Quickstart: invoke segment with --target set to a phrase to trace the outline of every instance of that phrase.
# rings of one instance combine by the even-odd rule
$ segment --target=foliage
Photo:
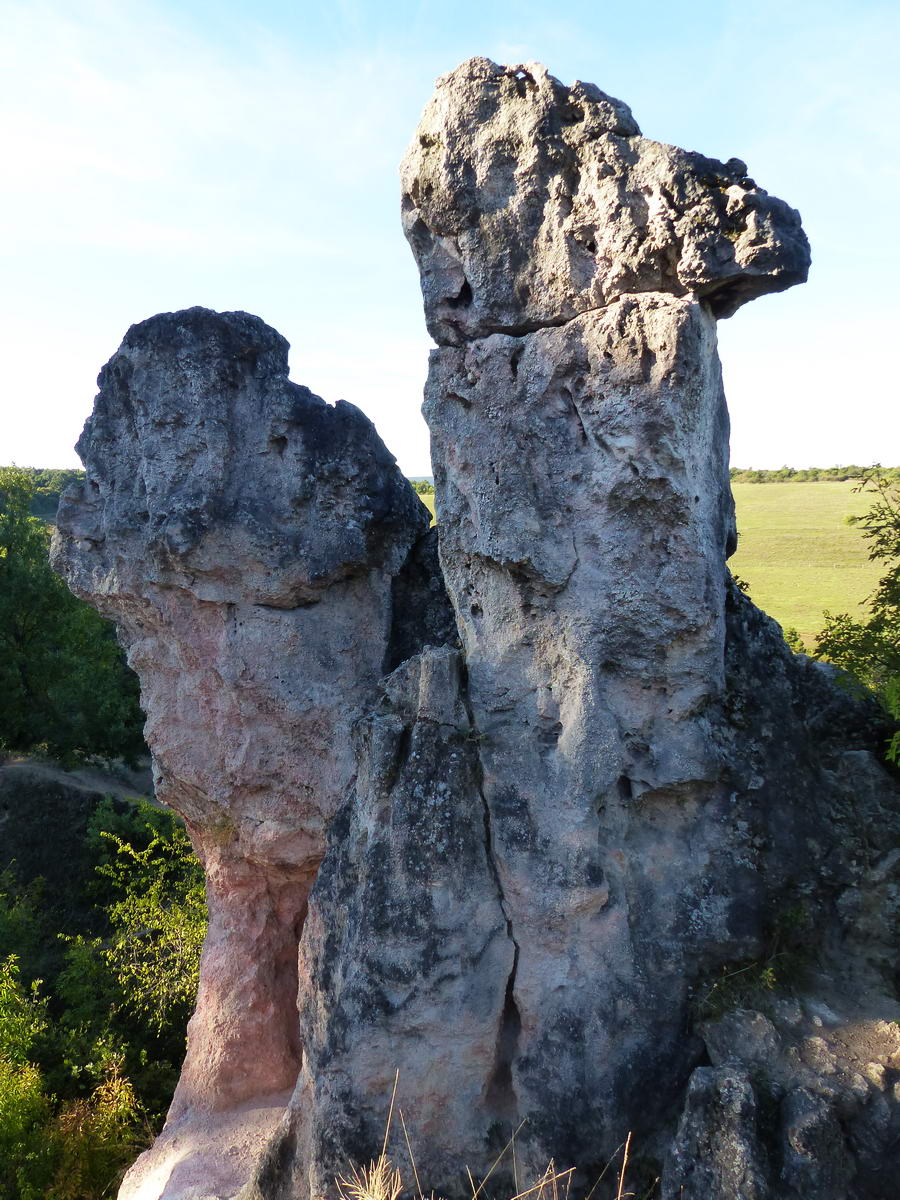
[[[46,1187],[52,1178],[53,1157],[47,1144],[47,1130],[52,1117],[51,1102],[44,1092],[39,1070],[30,1063],[18,1064],[0,1057],[0,1162],[5,1167],[0,1179],[0,1200],[37,1200],[46,1195]]]
[[[78,469],[54,469],[22,468],[29,478],[33,486],[33,494],[30,506],[31,514],[51,523],[55,523],[57,510],[62,492],[73,483],[84,481],[85,471]]]
[[[28,989],[21,984],[19,961],[15,954],[9,954],[0,964],[0,1059],[10,1063],[19,1064],[26,1062],[35,1040],[47,1028],[46,1003],[39,995],[40,986],[39,981],[34,981]]]
[[[50,969],[44,983],[34,978],[31,955],[48,937],[44,880],[19,885],[12,870],[0,875],[0,1164],[0,1200],[98,1200],[113,1193],[121,1171],[149,1141],[171,1098],[184,1048],[184,1030],[196,987],[197,959],[206,923],[202,899],[202,872],[182,827],[172,815],[143,804],[125,806],[107,801],[97,806],[85,838],[94,863],[94,921],[89,934],[55,934],[61,953],[42,955]]]
[[[425,479],[410,479],[409,481],[415,492],[421,496],[429,495],[433,495],[435,491],[435,487],[432,481]]]
[[[147,1140],[147,1128],[132,1086],[113,1067],[88,1098],[70,1101],[57,1106],[45,1090],[39,1069],[31,1063],[15,1064],[0,1058],[0,1161],[5,1169],[0,1179],[0,1200],[96,1200],[109,1195],[123,1168]]]
[[[785,641],[788,646],[795,654],[806,653],[807,648],[801,636],[795,627],[788,626],[783,629],[783,636]]]
[[[111,879],[120,897],[106,910],[116,933],[104,953],[128,999],[128,1006],[144,1018],[150,1027],[161,1032],[172,1020],[187,1020],[196,994],[202,946],[206,927],[206,915],[203,873],[182,827],[173,823],[167,832],[156,835],[145,849],[137,849],[113,833],[105,834],[117,846],[117,860],[100,868]]]
[[[846,613],[826,614],[825,626],[817,639],[815,655],[842,668],[861,684],[876,694],[889,714],[900,723],[900,476],[877,467],[863,472],[855,491],[875,498],[867,512],[851,519],[869,543],[869,558],[888,565],[869,601],[869,615],[861,620]],[[900,758],[900,728],[887,743],[887,758],[896,763]]]
[[[49,1195],[54,1200],[81,1200],[109,1195],[110,1185],[148,1140],[149,1131],[133,1087],[114,1063],[88,1099],[73,1101],[63,1105],[47,1132],[54,1159],[54,1174]]]
[[[35,487],[29,473],[16,468],[1,468],[0,473],[0,750],[47,753],[68,762],[91,755],[134,759],[144,751],[136,677],[127,668],[110,624],[72,595],[48,564],[50,531],[43,522],[29,513]]]

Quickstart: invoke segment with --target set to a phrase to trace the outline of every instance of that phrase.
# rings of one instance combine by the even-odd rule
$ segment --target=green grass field
[[[854,494],[852,482],[825,481],[805,483],[734,483],[733,488],[736,505],[740,547],[729,563],[733,572],[749,583],[752,600],[786,627],[795,627],[807,645],[812,646],[825,610],[862,616],[861,603],[872,593],[885,567],[868,560],[867,543],[858,528],[846,523],[846,516],[863,514],[872,504],[871,495]]]
[[[753,601],[786,627],[794,627],[810,648],[821,626],[824,610],[862,615],[860,605],[874,589],[884,567],[868,560],[866,543],[857,527],[847,524],[846,516],[863,514],[871,504],[871,497],[854,493],[852,482],[827,481],[800,483],[733,483],[740,545],[730,564],[732,571],[749,584]],[[434,513],[434,496],[421,497]]]

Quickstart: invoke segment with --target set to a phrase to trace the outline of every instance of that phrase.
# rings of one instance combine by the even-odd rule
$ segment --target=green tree
[[[434,483],[423,479],[414,479],[409,481],[415,492],[420,495],[432,495],[435,491]]]
[[[128,1007],[159,1033],[173,1023],[183,1028],[192,1010],[198,986],[200,958],[207,922],[203,872],[182,825],[171,821],[166,829],[160,829],[145,848],[139,849],[110,831],[104,834],[116,848],[116,858],[97,867],[111,882],[117,896],[106,910],[115,933],[104,954],[127,998]]]
[[[66,760],[91,755],[133,758],[143,752],[142,723],[136,678],[127,668],[110,624],[72,595],[48,563],[50,531],[45,523],[31,514],[35,482],[29,472],[16,468],[0,468],[0,749],[23,751],[41,750]]]
[[[34,878],[23,886],[12,869],[0,874],[0,1200],[96,1200],[113,1195],[122,1171],[159,1128],[173,1092],[184,1051],[186,1022],[194,1001],[200,947],[206,924],[201,868],[180,822],[170,813],[142,803],[124,804],[108,799],[98,804],[85,834],[94,869],[83,899],[93,901],[93,919],[85,932],[72,937],[60,931],[44,898],[54,882]],[[62,954],[44,954],[39,981],[31,957],[48,940],[62,948]]]
[[[31,505],[31,513],[53,524],[55,523],[58,506],[62,492],[72,483],[85,479],[84,470],[68,469],[50,469],[24,468],[34,485],[34,492]]]
[[[851,518],[868,541],[870,559],[887,563],[887,569],[869,600],[870,610],[867,619],[858,619],[846,614],[825,614],[825,625],[817,639],[815,655],[841,667],[876,694],[888,712],[900,722],[900,477],[894,472],[876,467],[860,473],[860,481],[855,490],[868,493],[874,497],[872,507],[862,516]],[[894,733],[887,748],[887,757],[894,762],[900,761],[900,731]]]

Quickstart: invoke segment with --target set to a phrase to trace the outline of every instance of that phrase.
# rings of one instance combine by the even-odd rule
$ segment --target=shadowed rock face
[[[430,519],[362,412],[343,402],[333,407],[288,380],[287,342],[261,321],[244,313],[218,314],[200,308],[159,316],[134,327],[101,373],[95,409],[78,445],[88,479],[61,503],[53,560],[74,591],[115,621],[141,683],[158,797],[184,815],[207,872],[210,922],[186,1063],[169,1118],[182,1140],[197,1137],[207,1115],[247,1108],[257,1143],[278,1116],[297,1075],[300,1057],[296,1001],[298,943],[310,887],[324,852],[326,828],[355,774],[350,728],[375,691],[391,638],[392,586]],[[228,1182],[247,1162],[228,1160],[221,1131],[193,1165],[172,1168]],[[134,1192],[180,1156],[164,1145],[131,1175]]]
[[[436,340],[425,394],[440,518],[437,536],[365,418],[348,404],[332,408],[286,380],[285,342],[251,316],[191,310],[137,325],[102,375],[97,408],[80,444],[89,480],[61,506],[55,561],[77,591],[117,621],[142,683],[161,796],[184,813],[208,871],[212,922],[186,1068],[165,1134],[125,1181],[127,1197],[239,1197],[243,1200],[306,1200],[333,1192],[335,1174],[380,1153],[394,1075],[422,1186],[450,1199],[469,1193],[463,1165],[483,1176],[516,1129],[518,1185],[554,1158],[586,1192],[629,1130],[667,1197],[776,1200],[852,1183],[876,1200],[897,1127],[894,971],[900,802],[876,758],[878,721],[820,667],[790,653],[776,628],[729,584],[725,563],[736,542],[728,475],[728,427],[714,323],[754,297],[805,279],[809,251],[796,213],[755,186],[736,159],[725,165],[641,138],[627,107],[584,83],[567,89],[538,66],[504,67],[475,58],[441,80],[402,168],[404,225],[420,268],[428,326]],[[799,906],[819,958],[803,1007],[700,1023],[698,1013],[719,976],[768,959],[782,914]],[[395,1120],[388,1149],[412,1178],[406,1138]],[[491,1184],[513,1186],[508,1157]],[[845,1145],[830,1136],[849,1113]],[[854,1063],[872,1056],[862,1085]]]

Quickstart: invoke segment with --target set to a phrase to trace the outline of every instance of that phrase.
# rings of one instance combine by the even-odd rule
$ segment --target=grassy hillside
[[[749,583],[752,600],[786,627],[794,627],[810,648],[821,626],[823,611],[859,613],[858,607],[873,590],[884,568],[868,561],[866,544],[858,529],[846,523],[846,516],[862,514],[871,505],[871,497],[854,493],[852,481],[826,481],[810,482],[733,482],[740,545],[730,564],[735,573]],[[434,513],[434,494],[420,497]]]
[[[730,564],[733,571],[749,583],[753,601],[785,626],[794,626],[809,646],[822,625],[822,611],[860,613],[859,606],[873,590],[884,569],[882,564],[869,562],[866,543],[858,529],[846,523],[847,515],[860,515],[871,506],[871,496],[854,494],[852,482],[829,481],[804,483],[733,483],[740,545]]]

